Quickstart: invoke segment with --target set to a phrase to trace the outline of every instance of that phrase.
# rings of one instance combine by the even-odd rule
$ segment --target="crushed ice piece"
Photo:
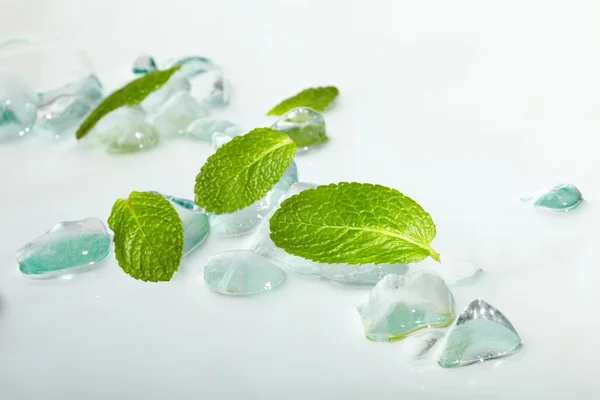
[[[215,134],[219,133],[231,137],[238,136],[242,134],[241,128],[235,124],[226,120],[208,117],[196,120],[188,127],[188,134],[189,136],[199,140],[211,141]]]
[[[276,121],[271,127],[272,128],[290,136],[294,141],[297,147],[297,152],[304,152],[310,150],[311,147],[324,143],[328,140],[326,133],[326,125],[324,117],[318,112],[308,107],[300,107],[291,110]]]
[[[178,136],[186,134],[190,126],[196,121],[208,116],[208,111],[207,107],[202,105],[193,97],[187,92],[183,91],[174,95],[166,101],[154,115],[152,119],[153,125],[161,136]]]
[[[582,194],[576,186],[569,184],[562,184],[553,187],[550,189],[532,196],[520,198],[525,201],[537,207],[560,211],[567,211],[576,208],[583,200]]]
[[[443,280],[437,274],[427,271],[418,271],[402,275],[387,275],[376,284],[368,295],[361,301],[357,307],[368,339],[375,341],[392,341],[401,340],[413,333],[426,328],[439,328],[449,326],[455,319],[455,304],[452,294]]]
[[[72,134],[84,119],[94,108],[100,104],[103,98],[101,83],[95,75],[90,75],[51,91],[38,94],[37,119],[37,124],[40,128],[49,133],[56,139],[63,138]]]
[[[110,253],[111,240],[104,223],[98,218],[94,217],[78,221],[72,221],[62,222],[56,225],[50,230],[18,250],[16,255],[20,270],[23,274],[31,276],[56,276],[67,271],[72,272],[72,270],[90,266],[105,258]]]
[[[159,136],[155,128],[146,121],[146,116],[141,108],[133,107],[122,107],[112,112],[100,120],[93,129],[88,136],[90,141],[107,145],[109,152],[120,153],[140,151],[144,151],[153,148],[159,141]]]
[[[15,139],[23,136],[30,132],[36,118],[36,97],[34,92],[24,83],[18,78],[10,74],[0,70],[0,141]]]
[[[158,69],[156,63],[153,58],[149,55],[141,55],[136,58],[133,65],[132,70],[134,74],[146,74],[150,72],[156,71]]]
[[[439,355],[438,364],[445,368],[451,368],[465,366],[475,363],[510,355],[517,351],[521,348],[521,339],[510,321],[498,310],[479,298],[470,303],[462,312],[448,334]]]
[[[256,294],[270,290],[278,286],[286,279],[286,275],[282,270],[260,255],[250,250],[236,250],[213,255],[207,260],[204,269],[204,281],[211,289],[219,293],[230,295],[247,295]]]

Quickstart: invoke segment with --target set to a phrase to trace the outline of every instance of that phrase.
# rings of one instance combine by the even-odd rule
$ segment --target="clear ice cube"
[[[213,255],[207,260],[204,269],[204,280],[209,288],[219,293],[230,295],[247,295],[256,294],[270,290],[280,285],[286,278],[285,274],[282,270],[260,255],[250,250],[236,250]]]
[[[138,74],[140,75],[155,71],[158,69],[155,60],[149,55],[141,55],[136,58],[133,65],[132,70],[134,74]]]
[[[436,262],[431,262],[427,260],[415,267],[424,270],[433,271],[440,275],[448,285],[457,285],[466,284],[478,280],[482,275],[484,271],[478,264],[469,261],[458,259],[454,259],[450,257],[444,257],[440,263]]]
[[[38,94],[39,103],[37,109],[37,123],[40,128],[48,132],[56,139],[71,135],[83,120],[85,116],[95,108],[103,100],[102,91],[102,86],[96,75],[90,75],[77,81],[47,92]]]
[[[176,136],[186,134],[190,126],[196,121],[208,116],[208,111],[207,107],[202,105],[193,97],[187,92],[183,91],[174,95],[166,101],[160,109],[153,115],[153,125],[161,136]]]
[[[66,271],[71,272],[75,269],[93,265],[107,256],[110,252],[111,240],[104,224],[100,219],[94,217],[78,221],[68,221],[57,224],[50,230],[18,250],[16,255],[20,271],[24,274],[31,276],[56,276]]]
[[[537,207],[560,211],[567,211],[576,208],[583,200],[582,194],[576,186],[569,184],[561,184],[539,193],[533,196],[523,197],[522,200],[530,203]]]
[[[0,70],[0,141],[15,139],[21,137],[30,132],[36,118],[36,97],[34,92],[24,83],[18,78],[6,72]]]
[[[212,107],[222,107],[229,104],[230,97],[229,93],[230,93],[229,83],[220,70],[216,69],[217,70],[208,71],[196,77],[192,82],[192,88],[191,93],[203,103]]]
[[[170,98],[181,92],[189,92],[191,88],[190,82],[176,73],[158,90],[152,93],[141,102],[141,107],[150,114],[153,114],[159,111]]]
[[[292,160],[292,164],[285,171],[280,181],[269,191],[265,197],[245,208],[232,213],[222,214],[209,214],[211,218],[211,230],[215,235],[223,237],[228,237],[244,235],[257,229],[262,222],[268,219],[274,209],[280,204],[290,187],[298,181],[298,177],[296,164]]]
[[[368,339],[375,341],[392,341],[401,340],[413,333],[426,328],[437,328],[449,326],[455,319],[455,304],[452,294],[443,280],[437,274],[427,271],[419,271],[402,275],[387,275],[376,284],[368,295],[361,301],[357,307]]]
[[[241,128],[231,122],[217,118],[205,118],[199,119],[192,123],[188,128],[188,135],[195,139],[207,141],[211,141],[213,137],[216,133],[227,135],[231,137],[237,136],[242,134]]]
[[[451,368],[465,366],[475,363],[510,355],[517,351],[521,348],[521,339],[510,321],[498,310],[479,298],[470,303],[462,312],[448,334],[439,355],[438,364],[445,368]]]
[[[203,209],[198,206],[191,200],[177,197],[165,194],[155,191],[149,191],[149,193],[160,195],[172,203],[182,222],[184,231],[184,244],[183,255],[184,257],[190,253],[200,245],[208,236],[210,229],[209,216]]]
[[[155,128],[146,121],[146,116],[141,108],[129,107],[123,107],[112,112],[100,120],[89,135],[89,140],[99,143],[107,145],[109,152],[120,153],[140,151],[144,151],[153,148],[159,141],[159,136]]]
[[[292,137],[297,147],[297,152],[303,152],[307,151],[312,147],[323,143],[327,141],[325,118],[318,112],[310,108],[304,107],[300,107],[292,110],[285,114],[270,127]]]
[[[166,198],[166,199],[179,206],[187,209],[193,211],[202,211],[202,209],[198,206],[191,200],[177,197],[161,193],[157,191],[149,191],[149,193],[160,195]]]
[[[171,67],[176,65],[180,65],[182,66],[179,73],[187,78],[192,78],[202,74],[208,71],[214,70],[220,68],[207,58],[199,56],[190,56],[173,61],[168,63],[167,67]]]

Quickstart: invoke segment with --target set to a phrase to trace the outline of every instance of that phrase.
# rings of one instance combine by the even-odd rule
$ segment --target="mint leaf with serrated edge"
[[[139,280],[156,282],[161,281],[169,281],[178,268],[183,254],[184,240],[183,225],[173,205],[161,195],[144,192],[132,192],[128,199],[118,199],[115,203],[108,221],[109,227],[114,233],[115,255],[120,267],[129,275]]]
[[[335,100],[339,93],[339,90],[333,86],[328,86],[326,87],[319,87],[306,89],[294,96],[282,101],[279,104],[269,111],[267,115],[273,115],[280,116],[293,109],[299,107],[309,107],[319,111],[323,111]]]
[[[355,183],[341,183],[327,185],[304,191],[284,201],[270,220],[271,238],[276,245],[288,253],[321,263],[372,264],[412,263],[421,261],[429,256],[439,262],[440,256],[430,245],[436,234],[436,228],[429,214],[417,203],[396,190],[379,185]]]
[[[176,72],[182,67],[179,65],[165,70],[153,71],[141,77],[130,82],[110,95],[92,111],[80,126],[76,133],[76,138],[80,139],[86,136],[92,130],[99,120],[111,112],[119,108],[126,106],[133,106],[139,104],[148,96],[162,87],[171,77]]]
[[[297,147],[289,136],[269,128],[257,128],[245,135],[236,137],[228,143],[219,148],[207,161],[196,178],[195,193],[195,202],[208,211],[219,214],[224,213],[230,213],[248,206],[265,196],[281,178],[286,168],[290,166]]]

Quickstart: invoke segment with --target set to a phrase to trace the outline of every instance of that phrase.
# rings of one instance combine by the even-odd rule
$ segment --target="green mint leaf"
[[[76,138],[80,139],[84,137],[92,130],[99,120],[111,112],[119,108],[126,106],[133,106],[139,104],[148,96],[162,87],[181,66],[179,65],[168,69],[150,72],[143,76],[130,82],[110,95],[96,108],[92,111],[79,127],[76,133]]]
[[[339,93],[339,90],[333,86],[328,86],[326,87],[319,87],[306,89],[294,96],[283,101],[269,111],[267,115],[273,115],[280,116],[293,109],[299,107],[309,107],[322,112],[335,100]]]
[[[270,220],[271,238],[276,245],[291,254],[322,263],[368,264],[407,263],[419,262],[429,256],[439,261],[439,254],[429,246],[436,234],[436,228],[429,214],[414,201],[396,190],[378,185],[354,183],[338,183],[304,191],[285,200]]]
[[[184,238],[183,225],[173,205],[161,195],[144,192],[132,192],[128,199],[118,199],[114,204],[111,215],[108,220],[109,226],[114,233],[115,254],[120,267],[129,275],[139,280],[156,282],[161,281],[169,281],[178,268],[183,254]]]
[[[207,161],[196,178],[195,193],[195,202],[208,211],[219,214],[232,212],[246,207],[265,196],[281,178],[286,168],[290,166],[297,147],[289,136],[269,128],[257,128],[245,135],[236,137],[228,143],[219,148]]]

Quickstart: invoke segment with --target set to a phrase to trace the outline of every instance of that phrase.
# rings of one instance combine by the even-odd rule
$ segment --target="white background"
[[[600,4],[595,1],[322,1],[263,1],[4,0],[0,8],[0,37],[62,38],[89,51],[98,74],[110,91],[131,78],[130,67],[137,54],[151,52],[159,61],[171,56],[204,55],[223,65],[233,86],[231,106],[221,114],[247,129],[271,123],[264,113],[280,100],[308,86],[336,84],[341,92],[336,108],[326,114],[331,141],[321,151],[297,158],[301,180],[322,183],[352,181],[379,183],[394,187],[418,201],[431,213],[439,231],[433,247],[444,257],[462,257],[482,265],[487,275],[477,284],[454,289],[458,311],[474,298],[481,297],[504,312],[522,336],[524,348],[511,358],[454,370],[439,369],[433,357],[418,362],[407,359],[405,343],[373,343],[365,340],[355,306],[366,290],[337,288],[328,283],[291,276],[281,289],[257,298],[229,298],[209,292],[201,280],[203,262],[208,254],[245,245],[248,239],[210,240],[185,262],[171,283],[151,284],[132,280],[109,258],[103,268],[71,280],[33,281],[18,274],[14,251],[58,222],[96,216],[107,218],[114,200],[134,190],[155,190],[191,198],[195,176],[211,151],[205,142],[167,141],[151,152],[130,156],[109,156],[100,149],[82,149],[72,140],[57,145],[36,139],[0,145],[0,400],[42,399],[455,399],[590,399],[598,397],[597,362],[600,351],[597,309],[600,299],[597,255],[600,158],[595,145],[600,126]],[[587,201],[576,212],[549,215],[519,203],[519,197],[535,189],[563,182],[578,184]],[[50,84],[61,71],[32,64],[24,71]]]

